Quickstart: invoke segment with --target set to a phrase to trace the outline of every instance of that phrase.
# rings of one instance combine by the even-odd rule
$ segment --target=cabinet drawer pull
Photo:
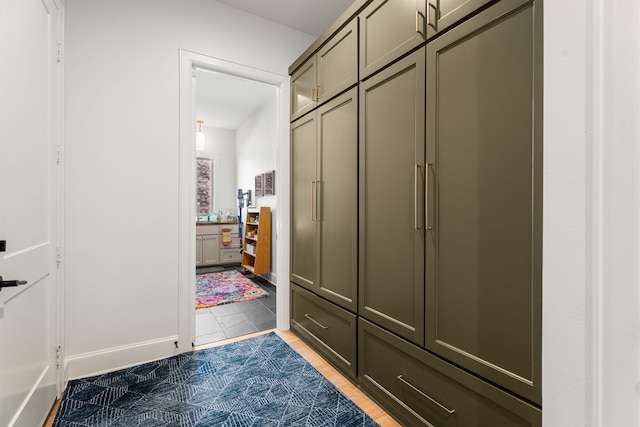
[[[422,396],[430,401],[445,411],[450,415],[454,414],[455,413],[455,409],[451,410],[423,392],[403,378],[403,375],[398,375],[397,378],[398,379],[403,383],[418,393]]]
[[[323,325],[314,319],[307,313],[306,312],[304,316],[314,323],[318,326],[325,330],[329,328],[328,326]]]

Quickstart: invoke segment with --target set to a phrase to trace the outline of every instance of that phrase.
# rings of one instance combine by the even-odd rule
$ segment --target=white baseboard
[[[277,286],[277,277],[276,273],[275,273],[272,272],[264,274],[258,276],[260,276],[272,284],[272,285]]]
[[[172,336],[163,338],[139,343],[71,356],[65,358],[65,384],[68,380],[97,375],[164,358],[172,356],[181,352],[176,349],[175,343],[179,340],[177,336]]]

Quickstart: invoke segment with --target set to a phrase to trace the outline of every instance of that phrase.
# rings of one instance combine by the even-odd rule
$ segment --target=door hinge
[[[61,363],[61,349],[62,349],[61,345],[58,345],[56,349],[56,367],[60,367]]]
[[[63,55],[62,48],[62,43],[58,43],[57,46],[57,63],[61,63],[62,61],[62,53]]]
[[[63,152],[62,145],[58,143],[57,148],[56,154],[57,158],[57,164],[59,165],[61,163],[62,159]]]
[[[56,263],[59,267],[63,260],[63,252],[61,247],[57,247],[56,250]]]

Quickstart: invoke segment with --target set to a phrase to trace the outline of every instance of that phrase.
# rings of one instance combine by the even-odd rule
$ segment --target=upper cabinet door
[[[347,26],[337,33],[320,49],[316,55],[317,71],[317,103],[321,104],[337,95],[354,84],[358,82],[358,36],[357,27],[358,23],[357,19],[353,19]]]
[[[472,14],[484,6],[495,0],[427,0],[426,25],[427,37],[430,38],[440,32],[452,26],[467,16]]]
[[[425,144],[424,140],[425,100],[425,50],[421,49],[386,68],[360,84],[360,235],[359,314],[368,319],[419,345],[424,344],[424,180]]]
[[[425,41],[425,21],[426,7],[425,0],[375,0],[359,15],[360,19],[360,79],[364,79],[379,69],[397,59]]]
[[[358,79],[358,19],[354,19],[341,30],[334,35],[313,55],[306,61],[291,75],[291,121],[298,118],[357,83]]]
[[[315,108],[316,88],[316,56],[314,55],[302,64],[294,73],[291,78],[290,102],[291,108],[291,119],[292,121]]]
[[[520,0],[503,0],[427,44],[427,161],[432,164],[428,188],[429,220],[435,238],[427,239],[427,293],[426,348],[440,356],[537,404],[541,404],[541,281],[542,223],[542,34],[540,1],[527,4]]]

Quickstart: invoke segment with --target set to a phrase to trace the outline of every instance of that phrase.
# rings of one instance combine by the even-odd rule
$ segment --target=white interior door
[[[57,382],[56,351],[58,344],[57,272],[55,250],[57,239],[57,163],[59,84],[57,45],[60,13],[54,0],[1,0],[0,5],[0,117],[0,273],[4,281],[21,280],[27,284],[0,288],[0,426],[37,426],[42,424],[55,399]]]

